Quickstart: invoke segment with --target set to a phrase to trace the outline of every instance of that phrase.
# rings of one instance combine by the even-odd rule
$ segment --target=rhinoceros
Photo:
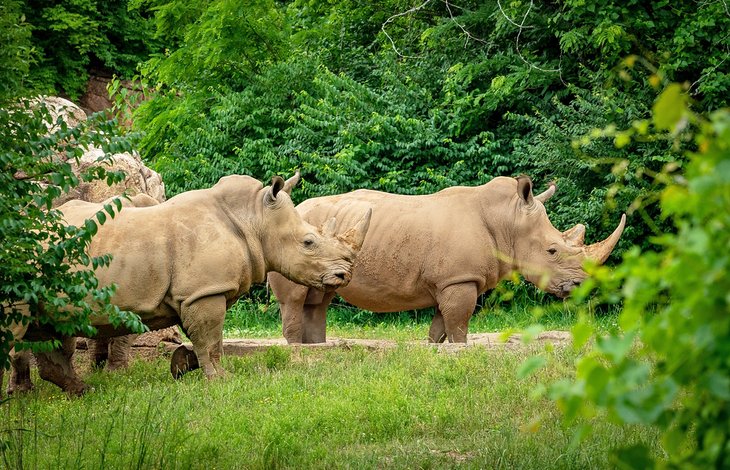
[[[335,215],[340,223],[347,224],[366,208],[374,210],[369,231],[353,268],[351,283],[330,293],[296,284],[275,273],[268,274],[269,283],[280,304],[284,335],[289,343],[316,343],[326,341],[325,321],[328,305],[337,293],[348,302],[360,308],[376,312],[388,312],[436,307],[429,333],[430,342],[466,342],[469,320],[474,310],[478,296],[509,276],[515,270],[543,290],[564,297],[587,276],[582,267],[586,257],[603,264],[617,242],[625,225],[625,214],[613,233],[605,240],[589,246],[583,246],[585,227],[580,224],[565,232],[558,231],[549,221],[543,203],[556,191],[554,185],[538,196],[533,196],[531,178],[523,176],[518,178],[498,177],[483,185],[475,187],[451,187],[433,194],[416,196],[391,194],[369,190],[359,190],[345,194],[308,199],[296,207],[303,218],[314,225]]]
[[[100,226],[90,245],[89,252],[92,257],[111,252],[113,258],[109,266],[95,270],[100,286],[114,284],[118,285],[111,302],[121,309],[136,312],[150,329],[180,324],[191,341],[198,360],[208,379],[225,373],[220,364],[223,323],[226,309],[250,288],[252,283],[264,281],[268,272],[277,271],[295,282],[328,292],[346,285],[351,277],[352,264],[368,229],[371,211],[365,209],[357,222],[335,236],[336,220],[328,221],[323,232],[301,219],[288,194],[299,179],[298,174],[286,182],[281,177],[274,177],[270,188],[248,176],[235,175],[224,177],[213,188],[185,192],[153,207],[126,207],[113,219]],[[69,349],[37,355],[41,377],[54,383],[71,394],[82,394],[86,387],[77,377],[69,360]],[[61,206],[66,223],[80,226],[90,214],[88,203],[72,202],[68,207]],[[101,337],[128,334],[128,330],[113,327],[105,316],[95,315],[90,319]],[[31,325],[25,335],[26,339],[41,339],[46,332]]]
[[[140,193],[130,197],[111,197],[99,203],[94,203],[81,200],[71,200],[62,205],[62,210],[67,212],[73,209],[76,218],[93,218],[97,211],[103,210],[104,205],[112,203],[114,199],[119,199],[122,207],[147,207],[159,204],[158,200],[144,193]],[[91,343],[89,349],[94,351],[95,356],[101,356],[102,352],[107,352],[111,359],[110,363],[115,364],[110,370],[126,365],[131,345],[138,335],[122,335],[114,338],[101,338],[97,340],[87,340]],[[7,390],[8,394],[30,391],[33,387],[30,371],[30,352],[26,351],[12,352],[12,371]],[[70,338],[64,341],[67,355],[71,356],[75,348],[75,341]],[[23,336],[25,329],[21,331],[22,325],[14,325],[13,337]],[[95,357],[98,366],[100,361]],[[102,360],[108,360],[105,355]],[[0,379],[3,373],[0,369]]]

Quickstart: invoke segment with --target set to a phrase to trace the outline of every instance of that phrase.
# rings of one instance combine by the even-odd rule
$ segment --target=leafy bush
[[[30,65],[27,78],[32,84],[32,88],[47,94],[63,94],[73,99],[84,93],[91,69],[98,71],[112,71],[126,79],[134,75],[138,62],[148,59],[148,55],[162,46],[155,38],[149,11],[145,7],[130,8],[128,0],[63,0],[59,1],[37,0],[26,0],[22,2],[24,18],[32,29],[31,43],[36,59]]]
[[[618,331],[608,336],[598,335],[576,362],[577,371],[574,379],[556,382],[549,387],[549,395],[557,401],[567,423],[593,415],[599,410],[606,410],[610,419],[622,423],[639,423],[655,425],[662,431],[662,441],[666,455],[658,459],[666,464],[691,468],[728,468],[730,464],[730,299],[730,253],[730,110],[719,110],[704,118],[690,111],[687,97],[676,83],[666,88],[653,107],[653,130],[643,121],[624,133],[629,138],[666,136],[685,149],[688,159],[685,175],[678,174],[676,164],[666,164],[656,179],[663,187],[660,196],[661,215],[673,224],[674,230],[653,238],[653,248],[645,250],[634,247],[625,254],[622,264],[612,273],[606,267],[593,267],[593,278],[578,289],[579,298],[599,285],[607,302],[623,302]],[[631,447],[617,454],[617,463],[627,468],[650,468],[653,459],[644,447]],[[573,329],[575,348],[583,348],[596,331],[586,314]],[[691,134],[689,125],[696,126],[694,141],[685,141]]]
[[[426,2],[416,7],[398,0],[374,2],[255,2],[259,22],[230,22],[224,12],[236,12],[240,7],[226,0],[190,5],[174,2],[157,5],[158,34],[171,44],[169,53],[152,58],[143,68],[145,78],[158,92],[136,115],[136,126],[147,133],[140,150],[144,158],[162,174],[171,193],[212,185],[221,175],[233,172],[247,173],[262,179],[301,168],[305,179],[297,198],[342,192],[362,187],[409,194],[432,192],[450,185],[482,183],[496,175],[530,174],[540,186],[557,179],[560,191],[548,208],[557,227],[566,228],[578,222],[588,225],[589,237],[604,238],[636,197],[653,197],[657,190],[639,168],[658,172],[666,162],[685,160],[667,141],[629,142],[619,151],[606,139],[572,147],[570,141],[614,121],[619,127],[646,116],[654,95],[647,83],[692,79],[691,91],[703,111],[727,103],[727,94],[722,92],[727,76],[721,67],[727,51],[715,33],[719,27],[730,28],[730,20],[719,3],[674,5],[586,1],[557,4],[468,2],[456,6],[443,2]],[[656,205],[632,219],[616,254],[655,233]],[[239,44],[238,50],[248,51],[260,36],[264,45],[238,59],[220,45]],[[613,165],[627,149],[633,154],[624,168]],[[613,194],[608,187],[621,181],[621,189]]]
[[[97,221],[102,224],[108,216],[113,217],[122,204],[107,205],[82,227],[66,226],[59,211],[51,209],[53,200],[79,183],[79,178],[73,172],[69,162],[79,158],[90,145],[100,146],[105,153],[97,166],[91,167],[79,177],[84,180],[105,179],[110,184],[123,180],[123,174],[106,171],[102,164],[110,160],[109,154],[130,150],[129,139],[117,137],[114,121],[105,121],[99,114],[71,129],[61,117],[55,121],[43,102],[21,100],[0,108],[0,206],[0,278],[0,367],[8,366],[8,355],[13,342],[11,324],[31,321],[50,326],[61,334],[70,335],[79,332],[90,334],[94,332],[88,321],[92,312],[108,314],[114,324],[124,323],[139,332],[143,328],[137,316],[121,312],[108,304],[113,291],[111,286],[100,287],[91,269],[108,264],[110,256],[90,258],[85,251],[97,228]],[[23,315],[23,307],[29,308],[33,318]],[[54,343],[41,343],[38,347],[53,347]],[[88,268],[76,269],[76,265]]]

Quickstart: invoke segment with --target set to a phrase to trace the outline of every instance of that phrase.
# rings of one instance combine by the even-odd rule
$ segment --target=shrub
[[[684,148],[688,159],[685,175],[678,174],[676,165],[669,163],[656,176],[663,189],[660,194],[661,215],[672,224],[673,230],[652,239],[653,249],[632,248],[624,256],[622,264],[613,272],[604,267],[592,267],[593,278],[578,289],[578,298],[583,297],[596,286],[602,287],[603,301],[624,303],[619,319],[620,330],[614,334],[596,337],[595,342],[587,343],[596,331],[586,314],[573,328],[574,346],[586,349],[576,363],[577,371],[574,379],[556,382],[549,387],[549,395],[557,401],[566,421],[571,423],[604,409],[613,422],[655,424],[662,432],[662,441],[666,455],[656,459],[666,465],[693,468],[728,468],[730,464],[730,299],[730,252],[730,110],[718,110],[705,118],[690,111],[687,97],[678,84],[667,86],[653,107],[653,131],[649,130],[649,121],[639,123],[624,133],[630,139],[651,136],[667,138]],[[643,447],[632,447],[617,453],[615,463],[627,468],[648,468],[654,465],[652,455]]]

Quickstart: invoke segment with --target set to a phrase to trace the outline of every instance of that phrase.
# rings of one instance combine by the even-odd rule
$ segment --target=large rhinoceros
[[[499,177],[479,187],[452,187],[430,195],[412,196],[391,194],[368,190],[359,190],[346,194],[308,199],[296,207],[304,219],[315,224],[335,215],[340,223],[347,224],[368,207],[374,211],[369,231],[355,264],[350,285],[336,290],[344,299],[357,307],[376,312],[388,312],[437,307],[429,333],[430,342],[466,342],[469,321],[479,295],[510,275],[515,270],[543,290],[564,297],[587,276],[581,266],[587,257],[602,263],[606,260],[622,233],[625,223],[624,215],[617,229],[604,241],[588,246],[582,245],[586,227],[580,224],[563,233],[555,229],[547,217],[543,202],[555,192],[554,185],[538,196],[533,196],[530,177]],[[325,311],[336,294],[298,285],[272,272],[268,281],[280,303],[284,335],[289,343],[308,343],[325,342]]]
[[[223,374],[220,362],[223,323],[226,309],[250,288],[251,284],[264,281],[268,272],[275,271],[298,283],[328,292],[343,286],[350,280],[353,261],[361,246],[370,221],[371,210],[363,210],[360,219],[335,236],[335,219],[328,222],[323,233],[301,219],[287,193],[298,180],[298,174],[286,182],[277,176],[269,187],[248,176],[226,176],[210,189],[191,191],[176,196],[161,204],[148,207],[127,207],[100,227],[89,248],[90,255],[113,254],[111,265],[95,270],[101,286],[113,284],[118,286],[111,301],[121,309],[136,312],[151,329],[180,324],[191,341],[201,367],[208,378]],[[68,349],[37,355],[41,377],[58,385],[69,393],[81,394],[86,387],[78,378],[68,360]],[[88,203],[73,202],[59,208],[70,225],[81,225],[90,214]],[[123,335],[130,331],[113,327],[105,316],[93,316],[91,322],[101,337]],[[25,335],[28,340],[41,339],[46,332],[31,325]]]

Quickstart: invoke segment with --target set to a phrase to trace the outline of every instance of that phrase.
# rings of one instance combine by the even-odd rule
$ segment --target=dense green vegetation
[[[613,422],[653,424],[662,431],[662,443],[667,454],[666,461],[678,467],[697,468],[727,468],[730,464],[730,307],[730,253],[730,109],[720,110],[705,117],[691,113],[680,85],[671,85],[665,90],[655,104],[652,121],[657,133],[667,133],[677,140],[690,136],[697,149],[688,153],[689,161],[682,176],[678,176],[675,168],[668,167],[656,179],[665,186],[660,195],[662,216],[671,221],[677,231],[655,239],[658,251],[641,251],[636,247],[629,251],[614,272],[602,267],[594,268],[592,278],[576,292],[578,301],[597,285],[605,301],[622,305],[617,329],[610,335],[599,334],[596,343],[590,345],[576,363],[576,378],[553,383],[549,394],[559,402],[568,422],[594,414],[597,409],[607,410]],[[649,449],[638,446],[624,449],[621,459],[634,468],[652,466]],[[591,320],[584,318],[572,328],[576,350],[582,348],[595,333]],[[625,132],[628,139],[643,135],[633,130]],[[634,351],[635,339],[640,346]]]
[[[296,199],[366,187],[404,193],[426,193],[454,184],[480,184],[497,175],[530,174],[540,187],[555,179],[561,189],[549,209],[559,229],[583,222],[596,240],[605,235],[636,198],[652,199],[652,175],[669,162],[683,163],[684,157],[667,139],[622,141],[617,149],[611,139],[593,139],[575,147],[570,141],[611,124],[623,129],[646,114],[663,83],[687,81],[697,111],[711,111],[728,105],[727,40],[720,32],[730,30],[730,18],[723,2],[564,1],[547,3],[426,1],[416,4],[395,0],[364,2],[254,1],[212,0],[193,2],[162,0],[17,2],[25,20],[7,33],[30,58],[25,86],[78,96],[89,67],[129,78],[138,72],[153,94],[136,115],[136,125],[146,133],[140,147],[143,157],[162,173],[170,194],[213,184],[220,176],[233,172],[250,174],[263,180],[301,168],[305,179]],[[632,217],[618,253],[635,242],[647,246],[647,235],[655,233],[657,207],[642,207],[645,217]]]
[[[489,354],[479,351],[448,359],[422,351],[363,359],[367,366],[342,368],[348,356],[292,358],[278,349],[261,358],[228,362],[237,374],[264,376],[263,389],[246,388],[237,381],[206,385],[206,397],[236,395],[255,415],[302,397],[302,382],[324,400],[321,408],[286,408],[269,422],[243,421],[235,426],[262,429],[262,433],[236,438],[255,466],[297,466],[327,463],[333,446],[364,466],[419,466],[448,465],[529,467],[549,461],[575,467],[608,466],[607,455],[566,445],[569,438],[557,431],[553,409],[546,412],[550,438],[533,440],[501,432],[518,426],[508,417],[496,429],[483,426],[496,413],[523,413],[526,389],[539,381],[553,384],[539,390],[556,400],[566,422],[582,424],[579,434],[593,428],[597,448],[629,447],[612,464],[650,468],[654,457],[673,465],[724,468],[730,463],[730,388],[727,285],[730,182],[728,170],[730,82],[730,14],[726,2],[565,0],[556,2],[444,1],[294,1],[71,0],[56,2],[10,0],[0,7],[0,92],[4,187],[3,256],[26,244],[33,258],[42,244],[34,230],[63,238],[64,231],[39,208],[53,194],[13,177],[58,145],[113,135],[110,128],[88,135],[62,128],[57,136],[43,137],[43,111],[26,121],[10,111],[19,98],[43,91],[78,98],[91,71],[141,79],[147,99],[134,114],[134,126],[144,134],[138,145],[144,159],[162,174],[170,194],[210,185],[226,173],[246,173],[262,179],[300,169],[305,179],[295,199],[365,188],[418,195],[456,184],[478,185],[497,175],[530,174],[540,187],[555,179],[560,190],[547,206],[553,224],[562,229],[582,221],[592,240],[604,237],[622,212],[629,210],[629,223],[613,261],[626,254],[619,270],[594,269],[594,280],[583,285],[575,306],[529,307],[548,303],[520,287],[516,300],[502,290],[482,299],[486,308],[472,320],[475,331],[524,327],[541,315],[546,327],[569,328],[577,311],[576,357],[558,355],[529,386],[512,381]],[[224,466],[238,462],[215,442],[199,442],[193,429],[224,427],[223,421],[197,422],[173,401],[150,407],[130,429],[134,435],[160,437],[130,453],[139,465],[190,464],[197,452]],[[393,314],[389,320],[342,307],[330,316],[330,334],[356,329],[358,335],[422,339],[430,312]],[[6,458],[37,458],[51,466],[71,463],[53,451],[69,446],[64,440],[20,432],[0,444]],[[52,295],[72,285],[71,278],[50,276],[48,284],[28,281],[20,257],[4,281],[1,302]],[[227,329],[255,336],[278,334],[275,313],[250,303],[233,308]],[[52,415],[45,383],[39,394],[4,410],[19,427],[26,426],[23,408],[29,406],[36,426],[59,430],[61,425],[42,416],[61,416],[61,422],[83,415],[71,403],[69,414]],[[392,390],[414,391],[418,369],[433,371],[422,389],[475,398],[459,408],[435,407],[415,391],[410,408]],[[72,457],[118,460],[113,417],[92,435],[108,436],[108,447],[91,442]],[[369,419],[351,425],[336,414],[342,402],[348,411],[366,409]],[[96,375],[97,385],[127,380],[138,386],[147,371],[115,378]],[[479,406],[496,398],[486,394],[493,376],[502,378],[495,409]],[[66,275],[58,253],[46,253],[50,272]],[[453,443],[451,461],[429,451],[442,442]],[[350,388],[325,380],[309,382],[303,373],[340,377]],[[48,173],[61,188],[71,183],[64,167]],[[310,452],[303,445],[317,428],[322,446]],[[523,364],[523,373],[548,362],[539,356]],[[380,413],[398,417],[393,426],[373,416]],[[136,394],[149,394],[149,390],[129,389],[120,406]],[[200,385],[194,377],[180,386],[196,392]],[[619,435],[609,431],[605,419],[621,424]],[[199,402],[170,393],[194,410]],[[513,371],[519,359],[509,355],[504,366]],[[374,445],[358,443],[360,435],[374,436]],[[160,381],[152,390],[170,391],[170,383]],[[20,221],[5,216],[19,211],[29,216]],[[464,442],[453,437],[461,430],[471,430]],[[220,399],[205,408],[227,410]],[[86,236],[68,248],[76,255]],[[388,454],[386,459],[371,458],[374,449]],[[470,413],[480,423],[457,421]],[[171,457],[161,449],[179,443]],[[90,276],[76,280],[91,289]],[[513,301],[507,314],[500,299]],[[0,327],[18,316],[2,316]],[[445,362],[448,377],[437,376]]]

